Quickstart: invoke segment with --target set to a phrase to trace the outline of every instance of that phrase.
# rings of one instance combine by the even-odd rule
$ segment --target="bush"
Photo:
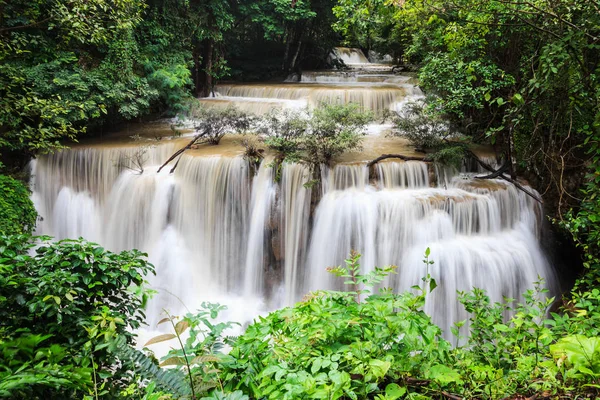
[[[230,391],[240,389],[252,398],[291,399],[299,398],[356,399],[361,398],[398,399],[407,392],[404,383],[414,377],[436,376],[434,371],[441,371],[442,365],[451,364],[449,343],[441,338],[441,331],[422,310],[428,289],[436,287],[430,278],[426,277],[425,289],[399,295],[386,291],[371,295],[370,290],[395,268],[378,268],[366,275],[360,275],[359,254],[353,254],[344,267],[330,268],[331,272],[345,279],[351,290],[347,292],[315,292],[293,307],[275,311],[251,325],[237,340],[230,353],[231,361],[225,362],[221,377]]]
[[[29,191],[24,184],[8,176],[0,175],[0,234],[18,234],[31,233],[36,226],[37,213],[32,202],[29,197]]]
[[[135,336],[134,331],[141,326],[145,318],[142,311],[148,295],[142,288],[145,275],[153,272],[153,266],[144,259],[145,255],[135,250],[112,253],[95,244],[80,240],[65,240],[55,243],[44,242],[35,244],[28,235],[16,236],[0,236],[0,347],[3,352],[13,341],[24,341],[32,335],[42,335],[43,342],[51,351],[47,353],[49,365],[55,365],[83,373],[89,369],[94,369],[94,377],[105,384],[107,389],[118,390],[120,375],[117,364],[119,347],[133,343]],[[64,392],[68,386],[55,386],[55,391],[45,392],[43,396],[32,387],[25,398],[67,398]],[[0,371],[18,369],[9,359],[0,360]],[[44,357],[32,356],[31,361],[42,362]],[[38,371],[40,381],[51,378]],[[78,386],[84,392],[88,385]],[[30,365],[23,361],[22,368]],[[111,377],[110,385],[104,380]],[[29,254],[35,246],[34,255]]]
[[[421,150],[436,150],[443,146],[445,142],[452,134],[449,124],[437,113],[427,109],[426,101],[422,100],[407,103],[401,112],[394,117],[394,121],[397,135],[407,138],[415,147]]]
[[[452,330],[457,339],[455,347],[441,337],[442,332],[422,310],[428,294],[438,285],[426,269],[422,285],[413,287],[413,291],[397,294],[385,289],[376,294],[370,293],[395,267],[378,268],[365,275],[360,274],[359,254],[353,254],[343,267],[328,268],[330,272],[345,279],[349,292],[321,291],[310,294],[294,306],[275,311],[255,321],[234,343],[228,356],[220,356],[218,380],[223,382],[223,388],[214,389],[212,398],[236,398],[243,395],[259,399],[292,399],[305,398],[393,400],[398,399],[479,398],[484,399],[576,396],[596,398],[600,386],[600,341],[598,335],[600,324],[588,322],[598,309],[587,309],[584,303],[574,305],[569,313],[548,315],[547,310],[554,300],[546,297],[541,281],[524,294],[525,303],[517,304],[511,299],[493,305],[484,291],[477,289],[459,294],[459,299],[469,313],[469,336],[460,338],[459,331],[468,321],[459,321]],[[427,249],[424,261],[427,268],[432,264]],[[216,327],[213,332],[219,336],[223,329]],[[588,293],[597,300],[600,292]],[[509,311],[514,315],[510,318],[504,318]]]
[[[218,145],[221,139],[228,133],[245,133],[254,123],[255,117],[232,106],[222,109],[214,107],[203,107],[199,102],[194,101],[187,116],[192,123],[196,131],[201,134],[204,142],[215,145]]]
[[[266,136],[265,143],[268,147],[279,154],[278,160],[293,161],[301,161],[307,163],[314,171],[318,171],[321,165],[328,165],[336,157],[346,152],[358,149],[365,133],[365,127],[373,118],[371,113],[360,111],[359,105],[351,103],[346,105],[322,104],[310,114],[306,111],[277,110],[269,114],[263,121],[259,132]]]
[[[346,105],[326,104],[322,104],[320,108],[315,109],[309,123],[309,133],[304,137],[303,146],[306,153],[306,158],[313,164],[328,164],[336,157],[346,152],[358,149],[365,133],[365,127],[373,118],[372,114],[367,112],[361,112],[360,108],[357,104],[351,103]]]

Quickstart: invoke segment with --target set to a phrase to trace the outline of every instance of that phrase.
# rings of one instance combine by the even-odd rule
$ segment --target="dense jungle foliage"
[[[399,65],[416,70],[427,99],[418,112],[439,123],[440,135],[431,142],[438,148],[448,125],[474,142],[491,142],[513,177],[524,177],[543,194],[551,221],[580,247],[585,271],[560,306],[547,313],[552,300],[544,297],[541,283],[525,294],[525,304],[492,304],[480,289],[456,295],[471,317],[454,328],[455,342],[450,344],[422,310],[428,295],[437,285],[429,270],[432,262],[425,253],[422,285],[407,293],[368,292],[394,268],[381,268],[368,275],[359,275],[359,254],[352,254],[346,265],[330,270],[348,283],[348,292],[313,292],[304,301],[259,319],[237,338],[225,336],[231,324],[215,321],[223,307],[209,303],[196,314],[165,317],[173,332],[153,339],[146,346],[169,340],[175,349],[161,360],[132,348],[148,294],[143,283],[154,267],[136,250],[115,254],[82,239],[57,242],[30,236],[37,217],[24,183],[4,174],[0,178],[0,397],[19,399],[297,399],[442,399],[599,398],[600,390],[600,6],[596,0],[397,0],[252,0],[0,0],[0,164],[5,174],[20,172],[30,157],[66,146],[78,138],[151,115],[174,115],[184,109],[194,95],[208,95],[219,79],[268,79],[328,65],[327,56],[334,45],[343,44],[390,55]],[[334,156],[360,143],[358,134],[368,118],[346,108],[335,108],[310,116],[294,115],[283,128],[272,122],[266,143],[285,157],[296,157],[299,146],[317,162],[327,162]],[[208,111],[196,111],[197,119],[216,118]],[[502,318],[508,308],[515,311],[509,321]],[[337,122],[345,118],[350,122],[342,130]]]

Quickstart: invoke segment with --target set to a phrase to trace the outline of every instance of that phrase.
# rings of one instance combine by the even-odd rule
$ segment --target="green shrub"
[[[29,197],[29,191],[23,183],[8,176],[0,175],[0,234],[16,234],[31,233],[36,226],[37,213]]]
[[[231,359],[225,362],[221,376],[228,390],[241,390],[252,398],[290,399],[305,398],[337,399],[341,398],[360,399],[368,398],[397,399],[407,392],[405,383],[415,377],[425,377],[428,370],[435,380],[441,374],[451,381],[456,374],[450,367],[442,371],[442,365],[452,365],[450,357],[450,344],[441,337],[441,331],[422,310],[427,290],[418,288],[417,294],[407,293],[396,295],[387,290],[371,295],[370,290],[395,268],[378,268],[366,275],[360,275],[359,254],[353,254],[345,266],[329,269],[332,273],[345,279],[351,290],[347,292],[315,292],[293,307],[276,311],[250,325],[244,334],[238,338],[229,355]],[[434,289],[435,285],[428,276],[424,286]]]
[[[185,117],[191,121],[196,132],[203,135],[201,140],[214,145],[218,145],[221,139],[228,133],[239,134],[244,133],[253,126],[255,118],[251,115],[233,106],[222,109],[211,107],[206,107],[194,99]]]
[[[0,236],[0,339],[3,343],[0,349],[6,350],[7,343],[22,340],[30,335],[43,335],[44,346],[67,356],[60,358],[55,357],[50,360],[63,367],[93,369],[93,375],[97,382],[95,389],[101,392],[116,391],[128,380],[119,368],[123,367],[118,355],[121,347],[133,344],[135,337],[134,331],[145,321],[143,310],[148,293],[143,290],[144,276],[153,272],[153,266],[144,259],[145,255],[135,250],[122,252],[118,254],[110,252],[95,244],[80,240],[65,240],[54,243],[46,242],[34,243],[28,235],[15,236]],[[29,392],[30,398],[67,398],[64,391],[70,386],[59,387],[42,395],[33,386]],[[9,359],[0,360],[0,371],[17,369]],[[90,385],[77,386],[79,390],[84,392]],[[49,378],[40,374],[40,379]]]
[[[361,111],[357,104],[351,103],[346,105],[328,104],[322,104],[310,114],[304,111],[277,110],[267,115],[261,122],[259,130],[265,137],[265,144],[271,149],[278,153],[277,161],[303,162],[310,166],[317,177],[321,165],[329,165],[333,159],[346,152],[358,150],[365,134],[365,126],[374,119],[371,113]]]

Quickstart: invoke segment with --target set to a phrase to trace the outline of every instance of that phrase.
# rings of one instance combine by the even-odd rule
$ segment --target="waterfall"
[[[242,108],[247,107],[251,109],[248,103],[257,103],[266,108],[280,105],[297,106],[300,100],[313,109],[322,103],[331,104],[340,104],[357,103],[362,109],[377,112],[393,108],[411,92],[411,88],[400,85],[391,85],[376,86],[370,85],[360,86],[354,85],[350,86],[300,83],[301,84],[270,84],[266,85],[244,84],[224,84],[217,86],[216,91],[220,96],[213,99],[203,99],[204,102],[221,102],[225,100],[241,100],[235,105]],[[259,112],[265,112],[256,106]]]
[[[43,220],[37,233],[55,235],[59,238],[84,236],[117,251],[132,248],[148,252],[158,274],[153,283],[164,290],[152,306],[155,314],[165,307],[180,307],[180,300],[218,294],[260,299],[271,298],[270,307],[292,304],[310,290],[343,288],[339,280],[326,272],[325,267],[341,265],[352,249],[362,252],[361,265],[365,273],[377,266],[398,265],[397,274],[389,277],[386,283],[398,291],[408,290],[424,276],[423,253],[429,246],[434,262],[431,272],[440,285],[427,301],[426,309],[447,333],[454,322],[467,317],[457,303],[455,292],[476,286],[487,290],[494,302],[504,297],[517,298],[541,275],[551,288],[554,280],[550,266],[541,251],[538,239],[542,212],[540,205],[512,185],[500,180],[476,180],[473,173],[444,172],[444,184],[431,187],[428,165],[422,162],[399,162],[387,160],[374,166],[375,181],[369,182],[369,169],[365,163],[343,164],[321,168],[321,198],[311,220],[311,178],[308,168],[302,164],[284,163],[278,183],[270,160],[263,161],[254,177],[244,158],[184,155],[174,174],[156,172],[161,159],[174,148],[167,143],[148,150],[149,165],[141,172],[125,168],[117,161],[123,157],[122,149],[107,147],[67,150],[44,156],[33,162],[33,197]]]
[[[285,163],[283,169],[281,187],[282,187],[280,224],[281,230],[281,256],[284,260],[284,305],[292,304],[304,294],[298,284],[303,281],[305,271],[303,267],[308,243],[310,206],[312,189],[306,186],[310,179],[309,170],[305,165]]]
[[[261,294],[264,289],[264,266],[267,253],[266,248],[271,239],[268,233],[269,222],[272,217],[272,207],[275,199],[276,191],[276,187],[274,183],[272,166],[268,162],[263,162],[260,166],[259,170],[253,181],[251,204],[251,219],[249,228],[248,243],[248,248],[245,266],[244,294]]]
[[[381,284],[401,292],[421,283],[426,271],[422,261],[425,249],[429,247],[434,264],[429,269],[439,286],[427,299],[425,309],[450,337],[450,325],[467,317],[457,301],[456,292],[479,287],[486,290],[494,302],[507,297],[518,299],[541,276],[552,291],[555,284],[554,273],[540,247],[542,206],[506,181],[475,179],[484,172],[480,166],[467,161],[459,169],[414,161],[385,160],[369,167],[367,162],[385,153],[411,152],[405,141],[383,136],[389,125],[370,126],[362,152],[347,154],[331,166],[321,165],[318,183],[306,164],[286,162],[276,168],[269,153],[255,171],[241,155],[243,150],[233,137],[226,137],[219,146],[186,151],[173,174],[166,167],[158,174],[158,168],[182,143],[176,140],[123,142],[118,140],[78,147],[39,157],[31,163],[32,199],[41,217],[36,233],[54,235],[57,239],[82,236],[115,251],[134,248],[147,252],[158,273],[149,282],[159,293],[149,304],[148,323],[155,324],[164,308],[176,313],[194,310],[203,301],[222,302],[231,308],[224,317],[243,323],[268,310],[297,302],[310,290],[343,288],[342,281],[326,272],[326,267],[342,265],[352,249],[360,252],[362,273],[370,271],[376,266],[397,265],[397,272]],[[418,88],[409,84],[410,77],[391,74],[390,67],[369,64],[353,49],[338,49],[336,54],[361,63],[360,70],[305,72],[300,83],[226,84],[217,86],[217,97],[201,99],[204,104],[220,107],[232,104],[261,114],[275,107],[306,108],[325,103],[355,102],[368,110],[401,109],[408,100],[423,96]],[[498,168],[498,162],[488,149],[480,149],[486,163]]]
[[[332,190],[325,193],[317,209],[311,240],[307,269],[309,278],[304,282],[307,290],[327,288],[342,289],[339,279],[328,275],[323,266],[341,265],[352,249],[362,252],[361,265],[365,273],[375,266],[398,265],[398,273],[387,281],[396,291],[403,291],[421,283],[426,270],[422,262],[424,250],[430,246],[435,263],[430,272],[444,289],[437,289],[428,300],[427,310],[447,333],[453,323],[468,317],[454,297],[457,290],[465,291],[475,287],[485,288],[493,301],[502,301],[504,297],[517,299],[539,276],[544,277],[551,288],[554,283],[554,276],[541,251],[538,240],[541,211],[540,205],[520,191],[502,181],[486,181],[485,186],[468,175],[456,176],[450,180],[448,189],[427,187],[427,173],[422,163],[392,163],[379,164],[378,169],[382,181],[381,190],[359,184],[343,190]]]
[[[362,50],[354,48],[336,47],[334,50],[334,56],[341,60],[346,64],[365,64],[369,63],[369,61],[362,51]]]
[[[403,163],[395,162],[381,162],[376,165],[378,175],[380,178],[380,188],[386,188],[388,189],[396,187],[408,188],[425,187],[429,186],[429,174],[427,164],[423,162],[408,161]]]

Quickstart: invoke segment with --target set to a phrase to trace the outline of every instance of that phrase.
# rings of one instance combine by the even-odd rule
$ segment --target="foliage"
[[[346,105],[322,104],[310,114],[306,111],[288,110],[276,111],[268,115],[264,120],[265,124],[258,131],[266,136],[265,145],[279,153],[279,159],[289,161],[301,161],[307,163],[314,171],[318,171],[322,164],[330,164],[333,159],[346,152],[358,149],[365,133],[365,125],[373,119],[372,115],[367,112],[361,112],[357,104],[351,103]]]
[[[483,1],[461,0],[455,2],[408,0],[396,9],[395,20],[411,37],[411,44],[405,54],[412,61],[421,65],[419,77],[422,86],[428,93],[437,95],[432,101],[433,106],[439,109],[476,140],[487,140],[496,145],[503,159],[510,161],[512,174],[522,173],[545,194],[546,202],[551,205],[551,213],[560,217],[569,206],[577,203],[583,165],[595,155],[584,153],[581,147],[597,128],[600,93],[598,74],[600,62],[599,52],[600,18],[597,6],[593,1],[576,2],[569,0],[560,0],[556,2],[487,0]]]
[[[134,330],[140,327],[145,318],[142,310],[148,294],[142,290],[145,275],[154,271],[153,267],[144,259],[144,255],[136,250],[122,252],[118,254],[112,253],[94,244],[80,240],[65,240],[53,243],[47,242],[48,238],[40,238],[42,243],[35,243],[27,236],[1,236],[0,244],[0,337],[5,345],[9,346],[12,341],[27,340],[28,335],[43,335],[44,345],[49,348],[48,371],[60,362],[56,372],[74,370],[73,382],[77,382],[79,372],[83,373],[93,368],[93,378],[103,382],[94,388],[105,392],[118,389],[119,374],[115,372],[118,348],[126,344],[132,344],[135,337]],[[62,389],[66,390],[71,386],[65,385],[54,392],[57,397]],[[113,375],[115,379],[108,385],[105,379]],[[28,365],[25,360],[22,366],[26,370]],[[78,390],[83,390],[88,386],[81,386]]]
[[[32,202],[29,197],[29,192],[24,184],[8,176],[0,175],[0,233],[5,235],[31,233],[36,226],[37,213]]]
[[[409,42],[409,37],[399,25],[394,20],[396,9],[395,3],[387,0],[338,0],[333,9],[336,20],[332,27],[344,37],[344,44],[354,47],[360,47],[368,51],[373,50],[382,55],[392,55],[395,60],[399,59]]]
[[[255,136],[247,135],[241,139],[240,143],[244,148],[244,158],[257,170],[260,164],[264,157],[264,150],[261,146],[261,141]]]
[[[423,151],[429,149],[436,150],[443,146],[446,140],[454,134],[448,121],[443,118],[438,111],[428,108],[423,100],[416,101],[407,103],[399,113],[393,118],[396,130],[396,134],[406,138],[417,148]]]
[[[210,144],[217,145],[224,136],[229,133],[242,134],[252,127],[255,117],[232,106],[222,109],[214,107],[205,107],[198,102],[193,102],[189,112],[187,113],[186,118],[193,124],[195,131],[202,135],[202,140]]]
[[[147,109],[155,93],[146,82],[134,73],[132,55],[135,50],[129,38],[131,29],[139,22],[143,3],[136,0],[120,1],[110,5],[105,0],[85,1],[28,2],[16,0],[1,8],[0,45],[0,121],[1,127],[0,152],[44,153],[61,146],[61,140],[74,138],[85,130],[88,124],[113,110],[125,118],[135,117]],[[92,62],[90,58],[100,52],[103,56]]]
[[[304,136],[308,134],[310,115],[307,110],[282,109],[275,109],[266,115],[260,122],[258,132],[265,136],[265,144],[271,149],[282,155],[282,157],[290,161],[300,159],[301,145]]]
[[[598,223],[600,219],[600,204],[598,200],[600,193],[600,113],[594,125],[594,133],[586,139],[587,152],[591,157],[588,173],[586,177],[587,181],[582,191],[583,198],[577,211],[572,209],[567,212],[564,219],[558,225],[571,234],[578,247],[582,250],[583,257],[584,275],[576,282],[571,294],[571,306],[587,317],[583,320],[578,333],[586,334],[600,323],[600,316],[594,311],[600,308],[600,298],[598,290],[600,283],[600,228]]]
[[[294,307],[281,309],[259,318],[240,337],[229,343],[232,347],[228,355],[219,354],[213,358],[210,346],[189,344],[197,337],[193,331],[185,345],[180,337],[192,321],[207,317],[208,311],[181,319],[168,317],[163,321],[171,323],[175,334],[163,334],[148,343],[178,338],[180,346],[163,359],[162,366],[175,365],[185,370],[201,374],[204,380],[211,378],[211,384],[202,387],[196,383],[197,393],[206,393],[205,399],[238,399],[255,398],[286,399],[309,398],[391,399],[476,398],[513,398],[536,396],[594,396],[600,390],[598,373],[600,352],[598,337],[600,324],[581,326],[588,318],[581,308],[573,308],[570,313],[548,315],[547,310],[554,299],[546,298],[542,280],[524,294],[524,303],[516,303],[512,298],[493,305],[484,291],[478,289],[458,294],[470,316],[469,321],[458,322],[452,330],[457,342],[454,348],[441,337],[442,332],[422,310],[428,294],[438,286],[429,271],[433,264],[427,249],[424,260],[425,267],[423,285],[413,287],[413,291],[396,295],[386,288],[373,293],[396,267],[377,268],[364,275],[359,264],[360,254],[352,253],[345,265],[329,268],[330,272],[344,279],[349,291],[320,291],[312,293]],[[202,326],[206,329],[198,343],[206,343],[206,337],[221,338],[224,325],[204,322]],[[199,355],[199,361],[214,363],[208,370],[193,366],[191,361]],[[462,338],[463,327],[468,329],[469,335]]]
[[[307,154],[308,159],[314,164],[328,164],[336,157],[347,151],[358,149],[363,136],[365,133],[365,127],[374,117],[368,112],[361,112],[359,106],[353,103],[345,105],[323,104],[318,108],[314,110],[310,122],[310,132],[304,139],[303,146]]]
[[[428,104],[423,100],[406,103],[401,111],[392,116],[395,127],[393,134],[408,139],[417,151],[428,153],[427,158],[438,164],[451,166],[459,168],[467,154],[465,144],[460,141],[455,129],[451,124],[449,120],[442,115],[432,104]]]
[[[70,391],[86,389],[91,387],[91,368],[78,367],[71,364],[68,359],[69,355],[64,347],[54,344],[43,348],[43,343],[52,335],[36,335],[26,334],[8,341],[0,337],[0,398],[27,399],[35,398],[36,394],[48,390],[55,390]]]
[[[231,358],[223,363],[222,375],[227,391],[241,390],[252,398],[278,398],[283,399],[306,398],[366,398],[397,399],[406,393],[406,382],[441,363],[449,362],[450,344],[441,338],[441,332],[421,309],[430,286],[430,279],[425,282],[427,289],[418,288],[417,294],[407,293],[396,295],[387,290],[372,295],[369,291],[388,274],[394,270],[391,266],[362,275],[358,263],[360,254],[353,254],[345,266],[330,269],[337,275],[348,279],[346,283],[353,289],[349,292],[315,292],[293,307],[279,310],[259,319],[238,338],[229,354]]]
[[[234,325],[230,323],[215,323],[210,320],[215,320],[225,307],[217,304],[209,303],[202,303],[202,309],[195,314],[189,314],[182,318],[170,315],[167,311],[167,317],[163,318],[158,324],[169,323],[174,333],[162,334],[151,339],[143,346],[147,346],[176,339],[179,347],[170,351],[162,360],[159,367],[172,366],[184,371],[189,380],[188,388],[192,398],[196,398],[196,393],[202,393],[218,386],[222,388],[223,384],[220,380],[219,371],[213,365],[223,359],[222,350],[226,344],[231,344],[231,339],[224,336],[224,332]],[[217,395],[215,391],[212,396],[219,399],[224,397]],[[187,332],[188,338],[184,340],[183,335]],[[231,395],[231,400],[239,398]]]

